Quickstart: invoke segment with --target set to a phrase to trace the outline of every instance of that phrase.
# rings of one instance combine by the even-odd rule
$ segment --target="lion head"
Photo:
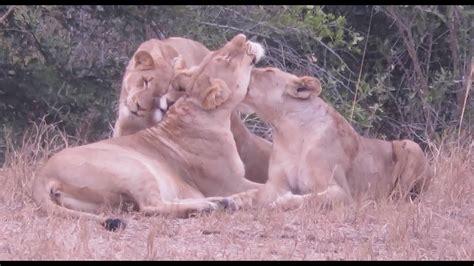
[[[307,76],[299,77],[276,68],[253,68],[248,93],[241,105],[247,105],[252,109],[256,111],[257,115],[266,121],[271,122],[272,120],[285,114],[286,111],[298,106],[300,101],[304,101],[317,96],[321,93],[321,86],[320,81],[316,78]]]
[[[167,58],[153,58],[149,51],[139,50],[134,55],[131,63],[132,63],[124,77],[123,84],[123,90],[127,94],[124,101],[125,106],[131,114],[140,117],[145,117],[154,114],[156,122],[161,121],[162,110],[159,109],[159,103],[160,97],[168,91],[173,75],[173,66]],[[176,52],[172,54],[178,56]],[[154,113],[158,111],[158,115]]]
[[[165,96],[168,102],[173,102],[185,94],[196,100],[201,107],[206,110],[212,110],[218,107],[232,110],[245,98],[250,80],[251,71],[255,63],[259,61],[264,55],[264,48],[259,44],[247,40],[246,36],[242,34],[238,34],[220,49],[210,53],[209,55],[205,57],[200,65],[188,69],[183,61],[179,56],[175,64],[175,76],[172,82],[171,90]]]

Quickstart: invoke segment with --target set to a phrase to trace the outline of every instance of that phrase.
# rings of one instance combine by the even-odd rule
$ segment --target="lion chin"
[[[162,120],[164,113],[160,109],[156,109],[153,113],[153,122],[156,123],[160,122]]]

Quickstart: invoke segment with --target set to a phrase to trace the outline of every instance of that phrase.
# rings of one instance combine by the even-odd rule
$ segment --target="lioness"
[[[255,68],[252,72],[248,94],[243,103],[249,104],[260,118],[273,124],[273,148],[270,159],[269,180],[261,189],[238,194],[231,197],[237,208],[250,204],[280,206],[284,208],[291,208],[300,206],[308,195],[316,195],[316,200],[323,204],[340,203],[349,203],[362,194],[376,196],[384,196],[397,193],[403,197],[418,195],[431,179],[431,172],[427,160],[418,144],[410,140],[386,141],[360,136],[344,118],[332,107],[318,97],[321,91],[320,80],[309,76],[298,77],[275,68]]]
[[[123,78],[119,102],[119,110],[113,133],[113,137],[129,135],[141,130],[152,126],[161,121],[168,107],[184,94],[182,92],[174,91],[166,97],[161,97],[169,91],[171,81],[175,74],[173,66],[178,59],[183,66],[191,68],[197,66],[210,52],[204,45],[193,40],[177,37],[172,37],[164,40],[152,39],[145,42],[140,45],[129,62]],[[268,165],[272,143],[250,132],[239,117],[236,110],[231,117],[232,130],[239,154],[244,164],[246,172],[246,178],[255,182],[264,183],[268,177]]]
[[[150,215],[161,214],[176,217],[186,217],[191,213],[216,209],[221,198],[205,198],[216,196],[225,196],[261,186],[244,178],[244,167],[239,157],[230,128],[230,114],[245,96],[250,78],[251,69],[263,54],[263,49],[259,44],[248,41],[245,35],[239,34],[217,51],[212,52],[192,71],[181,71],[187,76],[187,95],[179,99],[170,109],[161,123],[131,135],[109,139],[82,146],[64,149],[50,159],[35,178],[32,191],[33,197],[40,207],[50,213],[65,216],[82,217],[100,222],[108,229],[114,230],[123,223],[117,219],[109,219],[97,214],[103,206],[119,207],[124,202],[131,203],[136,210]]]
[[[177,37],[172,37],[164,40],[151,39],[141,44],[132,57],[128,64],[123,78],[119,101],[119,108],[118,117],[114,128],[113,137],[117,137],[132,134],[142,129],[150,127],[161,120],[163,115],[163,109],[167,108],[167,101],[162,101],[160,106],[160,97],[167,92],[174,74],[173,62],[179,55],[190,67],[199,65],[204,57],[211,53],[205,46],[198,42],[189,39]]]

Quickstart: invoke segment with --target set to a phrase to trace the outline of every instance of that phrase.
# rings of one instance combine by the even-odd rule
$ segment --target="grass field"
[[[41,124],[32,128],[21,145],[9,145],[6,164],[0,170],[0,260],[255,260],[465,260],[474,260],[474,173],[474,144],[472,136],[466,135],[461,144],[447,140],[431,145],[427,153],[435,173],[434,181],[418,203],[404,202],[396,204],[390,201],[380,202],[366,201],[347,207],[321,211],[309,205],[296,210],[285,212],[278,210],[250,210],[231,213],[220,211],[204,216],[187,219],[171,219],[160,217],[147,217],[137,214],[121,214],[128,225],[123,231],[109,232],[96,223],[82,220],[47,217],[36,209],[30,195],[32,178],[47,158],[68,145],[77,145],[78,141],[62,134],[52,126]]]

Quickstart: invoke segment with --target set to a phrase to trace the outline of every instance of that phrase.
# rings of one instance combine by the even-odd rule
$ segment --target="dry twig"
[[[15,7],[16,6],[11,6],[7,11],[1,18],[0,16],[0,24],[3,24],[6,19],[13,11]]]

